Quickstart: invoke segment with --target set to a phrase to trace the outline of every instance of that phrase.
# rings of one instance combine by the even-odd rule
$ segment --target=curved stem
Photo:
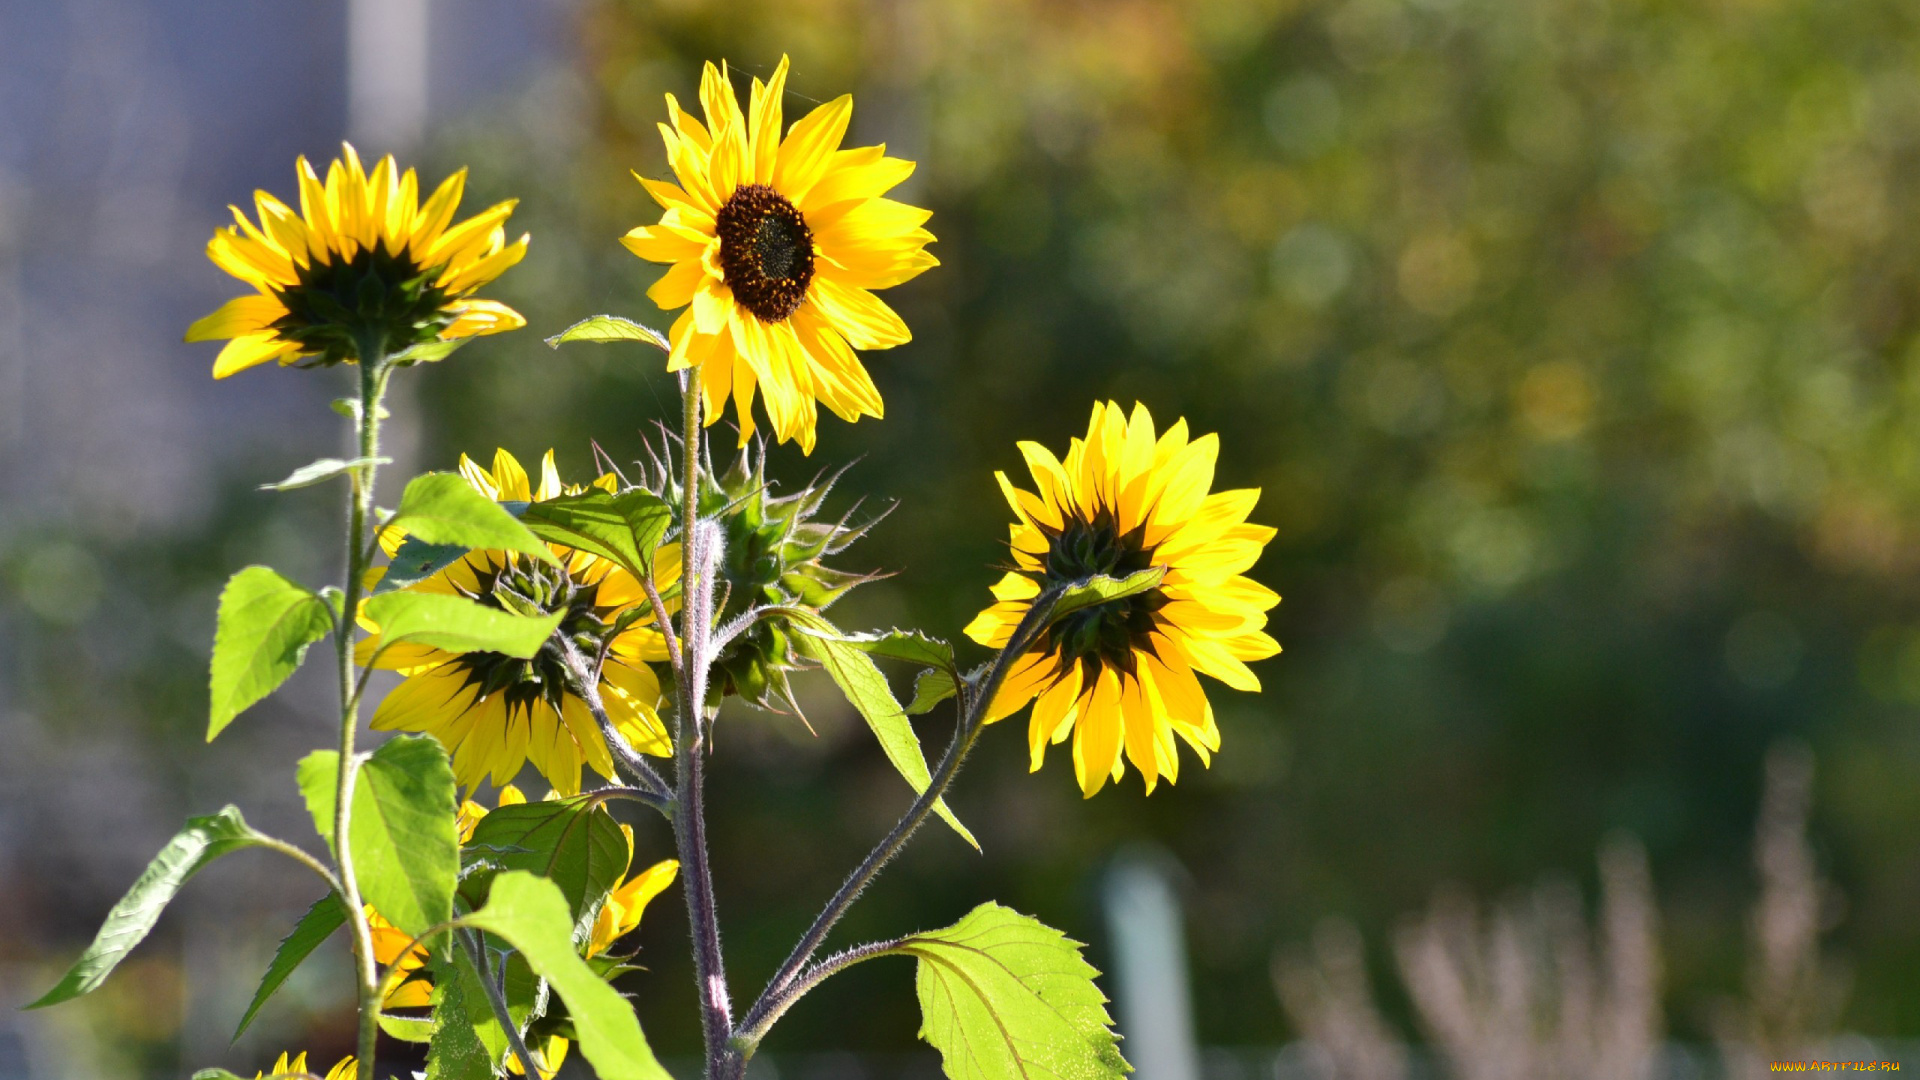
[[[731,1006],[718,925],[704,823],[704,761],[706,750],[704,704],[708,671],[712,658],[708,648],[711,630],[712,570],[718,559],[720,538],[715,531],[700,529],[699,500],[701,368],[687,368],[683,385],[682,582],[680,661],[676,669],[679,720],[676,743],[678,811],[673,819],[692,936],[692,949],[709,1077],[717,1075],[728,1055],[728,1040],[732,1029]]]
[[[477,931],[456,931],[455,938],[460,942],[484,989],[490,1009],[505,1034],[512,1051],[520,1062],[525,1080],[538,1080],[544,1074],[535,1067],[535,1060],[511,1015],[501,987],[494,978]]]
[[[666,783],[640,753],[630,745],[614,724],[606,711],[598,686],[598,673],[591,669],[587,657],[564,634],[557,632],[550,642],[557,644],[562,656],[571,690],[585,703],[596,722],[618,771],[651,798],[645,800],[670,816],[674,798]]]
[[[780,1013],[833,970],[807,980],[801,973],[830,932],[866,887],[909,840],[950,785],[985,722],[987,711],[1013,664],[1024,653],[1047,624],[1064,586],[1054,586],[1036,598],[977,688],[969,694],[962,683],[959,720],[954,737],[926,787],[890,832],[878,843],[832,897],[742,1021],[733,1041],[748,1056]]]
[[[271,838],[266,838],[258,842],[269,849],[282,853],[299,862],[318,875],[335,895],[343,895],[343,889],[338,877],[316,858],[304,850],[290,843]]]
[[[771,1028],[799,998],[829,977],[860,962],[893,952],[901,946],[903,939],[894,939],[854,947],[833,955],[806,968],[776,1000],[770,1004],[765,1014],[756,1018],[751,1013],[732,1040],[733,1048],[744,1058],[749,1056]]]
[[[375,1057],[378,1036],[379,978],[369,924],[364,911],[351,854],[350,831],[353,786],[359,763],[355,756],[360,686],[354,650],[353,628],[367,567],[376,478],[380,403],[389,373],[382,336],[372,332],[358,341],[359,406],[357,419],[358,457],[362,463],[353,470],[348,515],[347,563],[341,615],[335,633],[342,701],[339,741],[339,768],[335,795],[334,848],[339,890],[352,936],[358,987],[359,1020],[357,1066],[358,1080],[376,1080]]]

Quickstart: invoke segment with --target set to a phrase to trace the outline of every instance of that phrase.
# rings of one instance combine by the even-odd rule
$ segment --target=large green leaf
[[[944,1071],[953,1080],[996,1080],[1040,1077],[1091,1080],[1121,1077],[1132,1070],[1119,1052],[1102,993],[1092,980],[1099,973],[1084,961],[1078,943],[1034,919],[987,902],[947,929],[906,937],[893,951],[915,957],[919,962],[916,982],[923,1017],[920,1036],[942,1053]]]
[[[524,615],[488,606],[455,595],[396,590],[371,597],[365,604],[366,614],[380,627],[382,648],[405,640],[454,652],[495,652],[525,659],[535,655],[564,618],[564,611],[542,616]]]
[[[1078,610],[1143,593],[1158,586],[1166,575],[1165,566],[1152,566],[1121,578],[1097,575],[1074,584],[1064,590],[1055,603],[1049,621],[1056,621]]]
[[[221,594],[210,674],[210,712],[207,738],[210,742],[242,711],[271,693],[299,667],[309,646],[332,630],[332,617],[325,601],[313,592],[265,566],[251,566],[233,575]]]
[[[485,992],[463,948],[454,948],[449,960],[429,962],[433,982],[432,1005],[433,1028],[430,1035],[426,1075],[429,1080],[492,1080],[495,1074],[494,1063],[503,1060],[508,1048],[506,1037],[485,999]]]
[[[500,807],[481,819],[467,847],[499,869],[528,871],[553,881],[567,901],[577,930],[589,929],[609,892],[619,884],[628,867],[629,854],[625,838],[616,822],[587,795],[568,799],[534,802]]]
[[[453,473],[428,473],[415,478],[405,487],[399,507],[387,525],[404,528],[409,535],[428,543],[522,552],[553,564],[557,561],[545,545],[532,535],[507,509],[475,490],[463,477]]]
[[[149,933],[164,909],[188,879],[213,860],[234,851],[271,842],[268,838],[248,827],[237,807],[229,806],[213,815],[190,818],[185,827],[168,842],[107,916],[93,942],[54,987],[27,1008],[40,1008],[69,1000],[96,989],[128,953]]]
[[[669,1080],[669,1076],[653,1055],[630,1004],[579,959],[572,934],[573,922],[566,900],[554,883],[524,872],[501,873],[493,882],[487,905],[462,921],[503,938],[525,957],[532,970],[550,983],[567,1007],[583,1055],[603,1080]]]
[[[455,782],[445,750],[431,736],[398,736],[381,745],[362,766],[354,784],[349,837],[362,897],[397,927],[414,936],[452,917],[452,898],[459,870]]]
[[[926,791],[932,779],[922,749],[910,721],[870,656],[858,647],[847,642],[831,624],[815,614],[796,618],[802,632],[794,636],[794,644],[803,654],[821,664],[872,729],[888,759],[918,795]],[[963,839],[978,851],[979,843],[941,799],[937,799],[933,810]]]
[[[545,339],[545,343],[556,349],[563,343],[578,341],[594,342],[639,341],[651,344],[664,351],[671,352],[671,346],[666,337],[654,329],[622,317],[610,315],[597,315],[581,320],[557,334]]]
[[[615,495],[598,489],[529,504],[519,520],[541,539],[607,558],[642,580],[650,576],[654,552],[672,521],[672,509],[656,495],[638,489]]]
[[[317,832],[328,845],[329,850],[333,850],[338,788],[338,752],[333,750],[315,750],[301,759],[296,767],[296,781]]]
[[[395,552],[374,590],[376,595],[404,588],[427,579],[461,559],[473,549],[464,545],[454,544],[430,544],[414,536],[408,536]]]
[[[345,913],[336,896],[330,892],[314,903],[279,944],[275,954],[233,1036],[236,1041],[246,1030],[264,1004],[309,955],[345,923]]]

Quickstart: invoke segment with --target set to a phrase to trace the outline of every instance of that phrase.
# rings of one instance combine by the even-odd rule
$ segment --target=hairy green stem
[[[542,1074],[535,1066],[535,1060],[511,1016],[503,991],[491,972],[489,962],[477,931],[455,931],[455,938],[460,942],[482,985],[491,1011],[504,1032],[512,1051],[520,1062],[525,1080],[539,1080]]]
[[[551,641],[561,654],[570,689],[585,703],[596,722],[618,773],[645,794],[650,805],[671,817],[673,805],[673,793],[647,760],[625,740],[606,711],[598,686],[599,674],[581,650],[559,630]]]
[[[353,788],[359,763],[355,756],[360,690],[352,635],[369,557],[369,535],[372,523],[381,402],[389,373],[383,334],[369,331],[357,341],[359,386],[357,422],[358,464],[350,473],[351,491],[348,512],[347,561],[342,610],[335,633],[342,701],[339,742],[339,766],[335,796],[334,849],[339,890],[351,932],[356,971],[359,1018],[357,1065],[357,1080],[376,1080],[375,1058],[378,1034],[379,978],[369,923],[364,912],[351,852],[350,831]]]

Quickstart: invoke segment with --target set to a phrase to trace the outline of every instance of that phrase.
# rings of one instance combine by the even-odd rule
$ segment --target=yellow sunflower
[[[1212,708],[1194,672],[1207,674],[1238,690],[1259,690],[1259,681],[1244,662],[1274,656],[1280,648],[1262,629],[1278,595],[1241,575],[1255,563],[1275,530],[1245,523],[1259,496],[1258,488],[1210,493],[1218,447],[1217,435],[1190,440],[1184,418],[1158,437],[1148,410],[1137,403],[1128,418],[1116,403],[1095,404],[1086,437],[1073,439],[1064,463],[1037,442],[1019,443],[1039,493],[1016,489],[1003,472],[995,474],[1018,519],[1010,528],[1014,568],[992,588],[998,602],[981,612],[964,631],[983,646],[1003,647],[1043,586],[1099,574],[1121,576],[1158,565],[1167,572],[1154,590],[1076,611],[1055,623],[1011,668],[986,717],[995,722],[1036,700],[1029,727],[1032,770],[1039,770],[1047,742],[1062,743],[1071,731],[1075,776],[1087,798],[1124,773],[1123,755],[1142,772],[1149,793],[1160,779],[1177,780],[1176,734],[1207,764],[1220,742]]]
[[[619,939],[637,928],[648,903],[674,882],[679,868],[679,860],[669,859],[657,863],[629,877],[612,892],[598,914],[588,942],[586,957],[592,958],[606,951]],[[622,823],[620,827],[626,840],[630,866],[634,855],[634,839],[631,827]]]
[[[743,114],[725,68],[704,67],[700,93],[706,124],[683,112],[671,93],[665,97],[670,122],[659,125],[677,184],[635,176],[664,210],[659,224],[632,229],[621,242],[642,259],[673,264],[648,293],[664,311],[687,307],[671,328],[669,371],[699,366],[708,425],[718,419],[730,395],[735,403],[743,447],[754,429],[751,408],[757,387],[779,440],[797,439],[807,453],[814,445],[817,402],[849,421],[882,414],[881,397],[853,349],[885,349],[909,341],[907,325],[871,291],[903,283],[938,263],[924,248],[935,239],[923,226],[931,213],[881,196],[911,175],[914,163],[885,156],[884,146],[840,149],[853,107],[848,95],[819,106],[781,135],[788,60],[783,57],[768,83],[753,80],[748,112]]]
[[[422,203],[415,171],[400,172],[391,156],[380,159],[369,176],[352,146],[343,144],[343,158],[330,163],[324,185],[305,158],[298,159],[299,214],[265,190],[255,192],[258,225],[231,206],[237,225],[216,230],[206,250],[213,263],[258,291],[229,301],[188,328],[186,341],[231,339],[216,358],[212,374],[220,379],[267,361],[330,363],[358,360],[358,335],[377,333],[388,351],[515,329],[526,324],[521,314],[499,303],[469,296],[515,264],[526,254],[527,236],[507,245],[503,225],[516,203],[510,199],[457,224],[452,223],[467,177],[464,169],[450,176]]]
[[[304,1052],[290,1058],[286,1053],[281,1053],[270,1071],[257,1073],[255,1080],[271,1077],[310,1075],[307,1065],[307,1056]],[[355,1075],[356,1060],[352,1055],[342,1059],[325,1074],[324,1080],[348,1080]]]
[[[582,763],[611,780],[615,770],[606,744],[585,702],[569,691],[562,662],[545,652],[528,661],[489,652],[456,653],[407,642],[381,651],[378,626],[361,614],[371,636],[359,645],[361,661],[407,676],[382,700],[371,721],[375,729],[431,733],[449,750],[456,779],[468,791],[489,777],[495,786],[507,785],[530,760],[557,793],[578,793]],[[553,544],[559,569],[510,552],[477,550],[411,588],[466,596],[498,607],[503,590],[548,611],[567,611],[561,630],[574,639],[612,635],[597,689],[609,717],[634,749],[657,756],[671,755],[670,741],[657,713],[662,694],[651,663],[664,661],[667,654],[642,585],[625,570],[595,556]],[[498,501],[538,502],[583,489],[562,484],[549,450],[536,488],[513,455],[500,449],[489,472],[463,455],[459,471],[477,491]],[[663,591],[679,576],[679,546],[667,544],[656,555],[655,578]],[[391,555],[404,538],[388,529],[380,540]],[[637,607],[642,613],[615,633],[619,618]],[[611,491],[616,479],[608,474],[594,483]]]

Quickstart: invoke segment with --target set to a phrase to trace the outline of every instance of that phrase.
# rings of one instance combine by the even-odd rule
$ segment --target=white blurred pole
[[[1136,1069],[1137,1080],[1199,1080],[1200,1070],[1194,1035],[1182,909],[1164,858],[1142,854],[1121,857],[1105,876],[1103,896],[1116,969],[1114,982],[1122,1052]]]
[[[429,72],[429,0],[348,0],[348,135],[368,161],[388,152],[403,153],[418,147],[427,119]]]

